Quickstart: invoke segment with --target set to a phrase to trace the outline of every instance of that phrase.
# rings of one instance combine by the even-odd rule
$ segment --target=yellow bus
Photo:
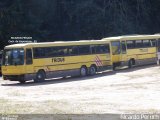
[[[7,46],[4,48],[2,64],[2,72],[3,78],[4,80],[19,81],[20,83],[24,83],[24,82],[29,80],[33,80],[36,82],[42,81],[46,79],[47,78],[59,77],[74,76],[80,75],[81,76],[92,75],[96,74],[97,71],[105,70],[107,68],[111,68],[112,66],[112,62],[110,54],[110,43],[105,40],[84,40],[86,41],[82,41],[60,42],[54,42],[34,43],[16,44]]]
[[[118,66],[124,66],[126,65],[130,68],[135,65],[145,64],[152,63],[156,63],[157,61],[157,53],[159,53],[160,51],[160,49],[158,49],[160,45],[160,34],[154,35],[138,35],[124,36],[112,37],[101,39],[104,40],[109,41],[111,45],[111,57],[113,65],[113,69],[114,69]]]

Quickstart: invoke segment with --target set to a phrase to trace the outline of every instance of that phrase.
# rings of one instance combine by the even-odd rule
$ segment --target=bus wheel
[[[115,65],[117,64],[113,63],[113,71],[115,71],[117,66]]]
[[[80,70],[80,75],[83,77],[87,75],[87,68],[84,66],[82,66]]]
[[[131,60],[133,59],[129,60],[128,64],[128,68],[132,68],[133,66],[133,60]]]
[[[27,81],[24,80],[19,80],[20,83],[23,84]]]
[[[41,82],[45,80],[45,73],[41,70],[37,72],[39,73],[36,74],[36,79],[34,79],[34,82]]]
[[[90,71],[90,75],[95,75],[96,73],[96,66],[94,65],[92,65],[89,70]]]

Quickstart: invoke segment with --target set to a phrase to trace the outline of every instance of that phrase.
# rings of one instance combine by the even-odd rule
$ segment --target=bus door
[[[126,42],[125,41],[121,41],[121,62],[123,62],[127,61],[127,55],[126,52],[127,54],[126,49]]]
[[[113,63],[117,63],[120,62],[121,56],[121,48],[120,41],[115,41],[111,42],[112,56],[112,61]]]
[[[160,39],[158,39],[157,42],[157,64],[160,65]]]
[[[29,48],[29,50],[27,47],[26,52],[26,73],[33,73],[34,72],[33,69],[33,60],[32,49]]]

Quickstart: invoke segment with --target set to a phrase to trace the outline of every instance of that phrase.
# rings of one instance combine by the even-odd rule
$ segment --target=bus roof
[[[49,42],[33,43],[24,43],[9,45],[5,47],[5,49],[14,48],[23,48],[27,47],[25,48],[30,47],[44,47],[48,46],[46,47],[57,46],[64,46],[79,45],[83,45],[96,44],[100,44],[109,43],[110,41],[123,40],[135,40],[140,39],[138,40],[143,39],[155,39],[160,38],[160,34],[155,34],[153,35],[127,35],[114,37],[110,37],[104,38],[101,40],[88,40],[72,41],[63,41]]]
[[[155,34],[153,35],[126,35],[122,36],[112,37],[103,38],[102,40],[114,41],[119,40],[135,40],[140,39],[138,40],[143,39],[155,39],[160,38],[160,34]]]
[[[17,48],[32,47],[45,47],[48,46],[46,47],[53,46],[63,46],[78,45],[83,45],[92,44],[96,44],[109,43],[109,40],[108,42],[105,40],[82,40],[78,41],[63,41],[49,42],[34,43],[26,43],[14,44],[6,46],[5,49],[13,48]]]

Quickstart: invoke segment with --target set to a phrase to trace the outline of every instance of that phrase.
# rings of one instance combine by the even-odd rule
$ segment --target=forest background
[[[114,36],[133,34],[154,34],[160,32],[160,0],[0,0],[0,40],[1,50],[4,46],[9,44],[8,42],[11,37],[31,37],[39,42],[54,41],[84,40],[97,39],[101,39],[105,37]]]

